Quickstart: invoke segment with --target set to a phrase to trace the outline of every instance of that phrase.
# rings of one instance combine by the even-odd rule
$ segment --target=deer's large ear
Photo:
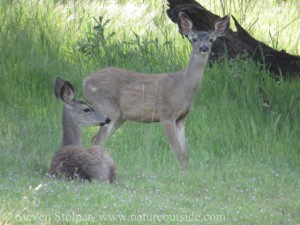
[[[54,88],[54,92],[56,97],[61,100],[60,95],[60,91],[63,85],[64,81],[64,80],[59,77],[56,77]]]
[[[66,103],[69,104],[74,101],[75,97],[74,89],[70,82],[69,81],[65,81],[61,89],[60,94],[61,99]]]
[[[64,80],[57,76],[55,84],[55,89],[54,89],[56,97],[61,100],[68,104],[74,101],[75,96],[74,89],[70,82]]]
[[[214,27],[214,31],[212,33],[215,38],[226,35],[227,31],[228,32],[230,24],[230,17],[231,16],[227,15],[215,22]]]
[[[193,28],[193,24],[191,20],[185,13],[181,12],[178,15],[178,22],[177,22],[179,29],[180,33],[184,35],[188,35],[192,32]]]

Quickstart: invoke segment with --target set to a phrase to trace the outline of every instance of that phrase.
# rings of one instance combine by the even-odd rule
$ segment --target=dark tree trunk
[[[278,51],[255,39],[238,23],[236,19],[232,16],[238,32],[234,32],[230,29],[226,36],[216,40],[213,46],[211,57],[212,60],[217,60],[224,57],[225,48],[229,58],[234,58],[238,55],[247,53],[256,62],[264,64],[269,71],[277,76],[281,75],[285,78],[300,78],[300,57],[286,53],[284,50]],[[220,17],[207,10],[197,2],[194,0],[168,0],[169,3],[167,13],[170,19],[175,23],[177,22],[178,13],[182,11],[186,13],[192,20],[196,30],[209,30],[213,29],[214,22],[220,18]]]

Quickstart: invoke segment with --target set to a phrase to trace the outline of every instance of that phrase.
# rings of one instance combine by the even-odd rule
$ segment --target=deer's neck
[[[189,64],[185,72],[185,82],[187,90],[191,91],[192,93],[190,94],[193,94],[196,90],[200,84],[202,79],[204,70],[208,60],[208,54],[206,55],[200,55],[192,54],[190,58]]]
[[[69,145],[73,145],[80,146],[81,144],[81,137],[82,131],[81,127],[75,124],[71,118],[70,120],[70,116],[67,109],[64,106],[62,122],[63,126],[63,132],[62,143],[62,147]]]

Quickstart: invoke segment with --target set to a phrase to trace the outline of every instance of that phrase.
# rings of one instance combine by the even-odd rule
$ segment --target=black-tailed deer
[[[203,72],[211,50],[212,44],[217,37],[225,35],[229,27],[229,16],[226,16],[217,21],[214,26],[214,30],[208,32],[194,30],[192,22],[187,15],[181,12],[178,16],[178,24],[180,32],[184,35],[187,35],[192,45],[192,51],[189,63],[185,70],[178,72],[155,74],[143,74],[112,67],[106,68],[96,72],[95,74],[86,78],[83,85],[84,93],[87,100],[96,110],[110,116],[111,122],[109,125],[101,128],[94,140],[94,144],[100,144],[107,140],[124,121],[128,120],[146,123],[161,122],[170,144],[174,149],[180,164],[184,169],[188,164],[188,150],[184,127],[186,118],[190,110],[194,94],[198,87],[203,76]]]
[[[77,177],[81,180],[87,180],[91,181],[94,180],[114,182],[116,177],[116,166],[113,160],[105,150],[99,146],[93,146],[85,150],[80,149],[82,128],[88,126],[104,125],[109,123],[110,119],[103,114],[98,112],[82,101],[75,99],[74,89],[70,83],[57,77],[55,85],[55,93],[58,99],[64,101],[63,117],[62,121],[63,125],[63,133],[62,146],[55,154],[52,159],[50,168],[47,174],[48,176],[63,177],[70,179]]]

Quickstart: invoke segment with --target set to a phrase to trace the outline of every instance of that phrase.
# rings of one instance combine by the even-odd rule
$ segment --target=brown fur
[[[144,74],[113,67],[104,68],[96,72],[84,80],[83,89],[86,100],[98,111],[109,116],[112,122],[106,126],[101,128],[94,140],[94,145],[103,144],[126,120],[146,123],[161,122],[170,144],[173,148],[180,164],[185,171],[188,167],[188,147],[185,135],[185,122],[192,105],[194,95],[202,79],[205,66],[209,57],[213,42],[218,37],[226,35],[229,25],[229,16],[223,17],[215,23],[215,29],[209,32],[203,31],[196,31],[190,18],[181,11],[178,16],[178,23],[180,32],[188,37],[192,44],[192,51],[187,69],[177,72],[172,72],[157,74]]]
[[[47,175],[52,176],[59,178],[64,177],[68,179],[72,179],[77,178],[81,180],[86,180],[90,181],[94,180],[103,181],[108,181],[112,184],[116,179],[117,172],[116,171],[116,166],[113,160],[107,152],[106,150],[99,146],[93,146],[85,150],[80,149],[78,146],[72,145],[67,146],[63,147],[56,152],[52,159],[50,168]]]
[[[64,80],[58,77],[55,83],[55,93],[56,97],[64,102],[64,105],[62,123],[63,131],[62,146],[54,155],[51,162],[50,168],[47,174],[48,177],[53,177],[71,179],[77,178],[81,180],[87,180],[91,182],[93,180],[113,182],[116,180],[116,166],[113,160],[107,152],[106,150],[99,146],[93,146],[85,150],[81,149],[80,147],[82,135],[82,128],[86,126],[100,125],[104,125],[110,122],[109,118],[103,114],[99,113],[82,101],[76,100],[74,90],[70,82]]]

